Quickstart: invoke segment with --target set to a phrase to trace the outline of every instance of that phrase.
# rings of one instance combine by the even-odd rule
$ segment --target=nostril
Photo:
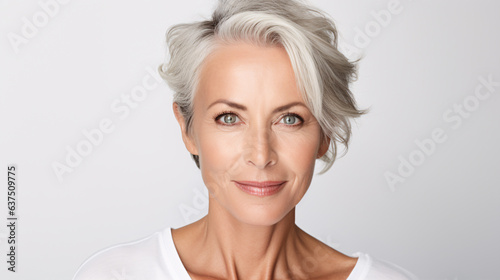
[[[263,168],[270,165],[273,165],[276,160],[276,157],[274,151],[267,145],[260,145],[256,147],[255,147],[248,152],[247,155],[247,159],[248,163],[260,168]]]
[[[275,140],[272,136],[271,132],[266,128],[259,127],[259,128],[254,127],[248,130],[248,134],[246,138],[246,148],[244,152],[244,158],[247,163],[259,168],[264,168],[273,165],[277,161],[277,156],[274,150]]]

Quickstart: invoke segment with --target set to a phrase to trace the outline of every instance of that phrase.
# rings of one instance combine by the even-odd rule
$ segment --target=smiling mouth
[[[248,194],[260,197],[270,196],[280,191],[284,185],[285,185],[286,181],[265,181],[261,182],[253,181],[234,181],[235,185],[241,190]]]

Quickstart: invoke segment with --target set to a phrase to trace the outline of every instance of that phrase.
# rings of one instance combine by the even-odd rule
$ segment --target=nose
[[[244,159],[247,164],[254,166],[260,169],[267,168],[276,164],[278,158],[275,149],[275,139],[270,128],[259,127],[248,128],[246,138],[246,146],[244,152]]]

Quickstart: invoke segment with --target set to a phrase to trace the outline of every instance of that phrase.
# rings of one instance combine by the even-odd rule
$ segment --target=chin
[[[245,224],[256,226],[271,226],[276,224],[282,220],[293,208],[288,207],[285,209],[271,205],[251,205],[253,206],[248,206],[243,209],[240,208],[233,212],[233,216],[241,222]]]

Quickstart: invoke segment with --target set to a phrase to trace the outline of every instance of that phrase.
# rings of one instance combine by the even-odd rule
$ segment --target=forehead
[[[292,66],[286,50],[281,46],[274,46],[264,47],[242,42],[226,45],[217,46],[213,52],[206,58],[201,68],[198,89],[198,93],[206,97],[214,94],[219,95],[236,95],[236,94],[253,96],[257,94],[275,95],[286,94],[293,98],[298,96],[298,92]]]

